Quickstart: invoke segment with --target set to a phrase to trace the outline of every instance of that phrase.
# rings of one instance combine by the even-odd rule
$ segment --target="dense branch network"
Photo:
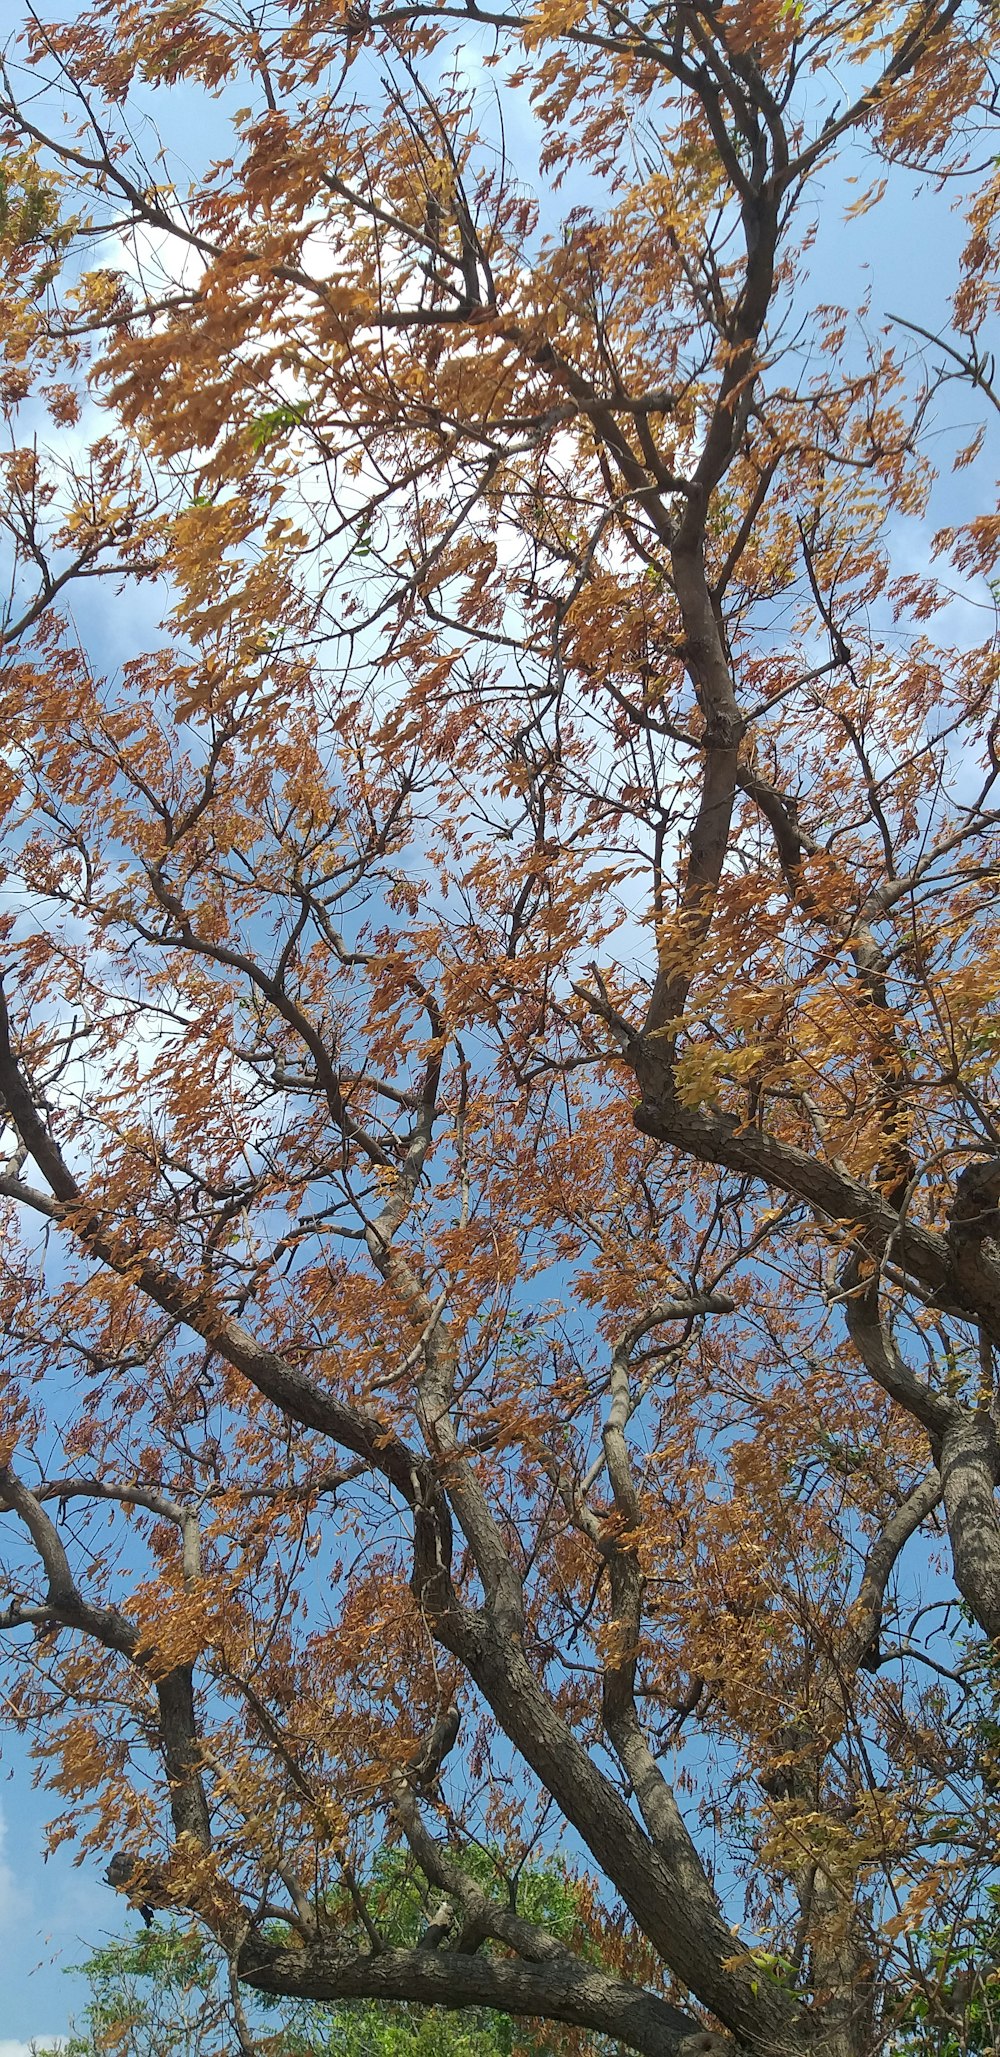
[[[266,1993],[498,2010],[664,2057],[718,2047],[868,2057],[920,1967],[908,1934],[929,1904],[954,1921],[992,1874],[996,1787],[966,1716],[1000,1623],[1000,1463],[992,1359],[1000,1337],[1000,1112],[996,1097],[998,751],[995,636],[952,650],[930,638],[943,587],[891,567],[891,520],[927,511],[932,408],[955,377],[996,407],[980,329],[990,210],[979,183],[956,316],[965,326],[939,374],[802,297],[818,187],[849,149],[967,180],[986,91],[981,37],[954,0],[905,8],[337,6],[242,14],[144,5],[32,28],[0,100],[13,171],[0,213],[8,603],[2,619],[8,869],[22,908],[5,917],[0,1043],[6,1376],[0,1425],[0,1526],[11,1541],[1,1619],[16,1718],[42,1734],[132,1905],[188,1909],[216,1935],[238,1980]],[[249,102],[188,192],[151,170],[129,93],[182,80],[207,95],[238,75]],[[558,1823],[604,1882],[566,1937],[523,1910],[519,1880]],[[150,627],[110,681],[65,600],[112,576],[148,594]],[[383,1934],[369,1860],[386,1839],[403,1847],[429,1898],[417,1948]],[[966,1623],[928,1626],[918,1537],[939,1523]],[[938,544],[988,591],[1000,533],[980,516]],[[35,399],[91,448],[68,479],[22,418]],[[515,169],[522,152],[462,65],[457,30],[540,161],[533,193]],[[938,1860],[946,1819],[980,1814],[963,1881]],[[156,1770],[149,1790],[126,1769],[125,1730]]]

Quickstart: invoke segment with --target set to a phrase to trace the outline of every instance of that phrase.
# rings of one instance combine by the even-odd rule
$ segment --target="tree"
[[[3,515],[11,577],[4,633],[3,1388],[6,1704],[32,1736],[72,1828],[133,1904],[195,1913],[249,1995],[488,2009],[662,2057],[718,2047],[858,2057],[914,2022],[914,1986],[936,1995],[922,1938],[988,1918],[998,1811],[973,1676],[1000,1628],[994,1354],[1000,1335],[997,514],[978,454],[999,406],[988,340],[998,251],[992,12],[969,1],[543,0],[536,6],[421,0],[110,0],[64,25],[31,17],[4,74]],[[921,262],[921,301],[900,323],[874,288],[852,313],[810,255],[825,209],[922,238],[944,191],[968,222],[954,281]],[[365,1893],[371,1851],[404,1843],[440,1898],[425,1938],[388,1942]],[[594,1873],[589,1916],[568,1939],[519,1890],[528,1854],[565,1836]]]
[[[75,2023],[68,2044],[69,2057],[104,2057],[109,2050],[130,2057],[215,2057],[228,2012],[224,1977],[208,1945],[176,1923],[164,1929],[144,1929],[100,1946],[79,1968],[88,1981],[89,1996],[82,2019]]]
[[[146,1927],[99,1947],[78,1970],[87,1978],[90,1996],[81,2021],[69,2039],[68,2057],[103,2057],[111,2049],[124,2057],[213,2057],[230,2013],[226,1958],[211,1941],[174,1921]],[[390,2007],[364,2000],[331,2006],[271,1999],[253,2029],[244,2022],[245,2038],[260,2057],[510,2057],[513,2027],[507,2017],[481,2010],[470,2016],[429,2008]],[[398,1852],[381,1852],[366,1882],[366,1898],[394,1946],[414,1947],[426,1929],[434,1896],[416,1868]],[[573,1935],[580,1907],[572,1878],[556,1867],[528,1871],[523,1884],[534,1914],[567,1940]],[[541,2039],[519,2037],[519,2045],[543,2056],[553,2046],[543,2023]],[[350,1903],[329,1910],[342,1928],[358,1924]],[[474,1869],[489,1871],[484,1852]]]

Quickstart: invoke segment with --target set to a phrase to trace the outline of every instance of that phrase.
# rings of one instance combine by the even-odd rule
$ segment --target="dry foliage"
[[[71,1826],[134,1902],[193,1910],[229,1953],[235,1989],[493,2008],[665,2057],[698,2047],[858,2056],[897,2033],[928,1926],[957,1937],[993,1877],[998,1821],[990,1640],[1000,1632],[994,1348],[1000,1343],[997,513],[978,511],[979,443],[999,406],[985,336],[996,296],[993,15],[955,0],[635,0],[443,0],[108,0],[63,27],[31,20],[3,75],[2,519],[11,587],[3,625],[2,1483],[8,1716],[32,1731]],[[922,249],[920,209],[944,189],[968,220],[956,296],[930,278],[927,333],[834,305],[812,239],[844,207]],[[517,1897],[519,1871],[563,1831],[568,1858],[603,1883],[577,1895],[578,1931],[559,1935]],[[384,1842],[409,1846],[429,1900],[419,1948],[385,1937],[366,1880]],[[917,557],[949,472],[949,529]]]

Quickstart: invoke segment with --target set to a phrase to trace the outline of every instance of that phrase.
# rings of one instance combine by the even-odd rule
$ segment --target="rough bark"
[[[453,2008],[492,2007],[519,2017],[546,2018],[614,2038],[646,2057],[693,2057],[727,2049],[725,2040],[706,2031],[692,2018],[655,1995],[624,1984],[566,1955],[537,1966],[501,1959],[423,1951],[385,1950],[376,1955],[343,1959],[334,1946],[309,1945],[306,1950],[271,1948],[256,1938],[246,1943],[239,1957],[239,1977],[262,1992],[329,2002],[362,1998]]]

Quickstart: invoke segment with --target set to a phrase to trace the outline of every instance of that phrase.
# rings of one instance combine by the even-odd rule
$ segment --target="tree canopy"
[[[167,1919],[105,1942],[76,1970],[87,1979],[88,2000],[66,2048],[70,2057],[216,2057],[232,2013],[227,1960],[215,1941]],[[252,2024],[244,2011],[243,2036],[257,2057],[511,2057],[512,2047],[542,2057],[553,2048],[553,2033],[544,2022],[533,2037],[516,2028],[508,2016],[486,2010],[458,2012],[361,2000],[333,2003],[258,1998]],[[384,1936],[396,1946],[412,1948],[425,1931],[439,1898],[410,1858],[395,1850],[379,1852],[365,1879],[365,1899]],[[525,1905],[555,1934],[569,1941],[584,1909],[573,1879],[562,1867],[553,1865],[525,1872],[520,1883]],[[360,1925],[348,1894],[342,1891],[338,1904],[328,1909],[342,1933]],[[471,1859],[471,1871],[491,1879],[497,1854],[478,1850]]]
[[[224,1953],[237,1993],[486,2010],[660,2057],[717,2049],[846,2057],[985,2020],[1000,1809],[993,1641],[1000,1632],[996,1347],[1000,1342],[998,518],[987,456],[1000,402],[988,340],[998,291],[995,14],[970,0],[345,0],[106,0],[61,22],[57,3],[6,52],[0,218],[3,829],[0,1513],[7,1716],[29,1732],[81,1851],[138,1907],[194,1914]],[[831,217],[910,241],[921,305],[898,321],[873,282],[843,306]],[[407,1849],[436,1900],[419,1935],[387,1934],[369,1880],[384,1844]],[[525,1888],[532,1864],[561,1847],[580,1882],[570,1933]],[[951,223],[955,278],[924,224]]]

